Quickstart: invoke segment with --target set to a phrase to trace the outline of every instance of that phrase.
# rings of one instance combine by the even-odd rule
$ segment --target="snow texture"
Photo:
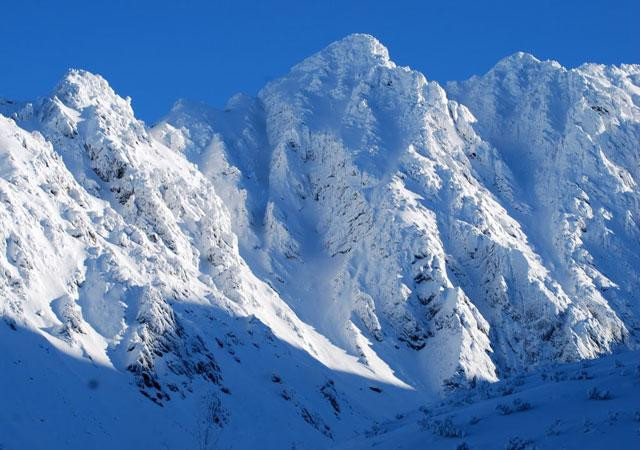
[[[136,119],[129,100],[119,97],[101,76],[71,69],[48,96],[29,103],[0,99],[0,388],[0,448],[306,448],[432,445],[463,448],[554,448],[558,441],[578,448],[595,448],[604,443],[588,436],[608,428],[625,444],[638,439],[639,392],[640,276],[640,65],[584,65],[573,70],[520,52],[503,60],[485,75],[441,86],[416,71],[393,64],[385,47],[372,36],[356,34],[328,46],[261,90],[256,98],[237,94],[222,111],[183,99],[153,128]],[[572,382],[572,371],[594,358],[594,369]],[[577,410],[589,415],[581,425],[574,421]],[[557,367],[562,379],[550,379],[549,367]],[[604,420],[603,404],[615,406]],[[497,402],[498,390],[512,390]],[[506,425],[519,434],[506,436]]]

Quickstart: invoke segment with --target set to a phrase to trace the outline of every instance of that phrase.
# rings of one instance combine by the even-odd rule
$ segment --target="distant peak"
[[[237,93],[232,96],[227,102],[225,106],[225,110],[230,110],[242,107],[252,103],[256,100],[253,97],[245,93]]]
[[[494,69],[516,68],[520,69],[537,67],[548,66],[555,68],[563,68],[558,62],[551,60],[541,60],[529,53],[521,51],[515,53],[503,58],[495,65]]]
[[[210,106],[204,102],[185,98],[181,98],[174,103],[169,114],[171,116],[184,116],[192,118],[211,116],[215,110]]]
[[[82,69],[73,68],[69,68],[66,73],[63,77],[63,80],[67,79],[71,81],[73,80],[77,81],[88,80],[100,80],[106,82],[100,75],[92,73],[86,70]]]
[[[353,33],[331,44],[326,48],[346,48],[358,52],[375,55],[379,55],[388,58],[388,51],[384,45],[382,45],[378,39],[371,35],[363,33]]]
[[[96,104],[98,100],[112,103],[121,102],[129,103],[117,95],[110,86],[108,82],[101,76],[82,69],[69,69],[53,90],[52,97],[55,96],[70,107],[81,109],[90,105]]]
[[[521,51],[518,51],[502,59],[504,60],[521,61],[536,63],[540,62],[540,60],[533,55],[529,53]]]
[[[314,55],[306,59],[301,63],[294,67],[294,70],[301,70],[303,71],[314,70],[321,66],[350,66],[354,68],[372,67],[378,65],[387,65],[391,64],[387,48],[383,45],[374,37],[370,35],[361,33],[352,34],[332,43]]]
[[[204,107],[204,102],[198,100],[194,100],[189,98],[180,98],[175,101],[172,107],[171,111],[178,111],[190,109],[195,109],[199,108]]]
[[[355,59],[371,59],[385,62],[389,60],[389,53],[386,47],[379,42],[376,38],[370,35],[361,33],[357,33],[346,36],[340,40],[334,42],[325,48],[321,53],[327,53],[336,56],[346,56]]]
[[[542,62],[537,58],[531,54],[522,51],[518,51],[499,60],[495,67],[509,67],[516,66],[533,65]]]
[[[69,91],[77,91],[90,89],[94,91],[99,91],[110,90],[110,87],[107,81],[101,76],[85,70],[70,68],[58,83],[54,91],[56,95],[59,93],[64,95]]]

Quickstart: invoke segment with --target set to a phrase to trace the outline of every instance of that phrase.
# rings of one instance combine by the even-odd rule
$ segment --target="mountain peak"
[[[562,68],[562,67],[557,61],[551,60],[541,60],[529,53],[521,51],[519,51],[503,58],[494,66],[494,69],[507,69],[511,70],[516,69],[525,69],[547,67],[551,67],[555,69]]]
[[[636,429],[632,387],[638,356],[561,368],[559,363],[640,347],[640,78],[632,67],[591,66],[571,72],[520,51],[502,61],[486,75],[452,85],[446,92],[417,71],[394,65],[385,47],[371,35],[355,34],[335,42],[267,85],[256,98],[235,95],[222,110],[181,99],[161,122],[149,130],[101,76],[80,70],[69,70],[50,97],[20,105],[0,101],[0,386],[11,408],[0,408],[1,448],[87,447],[379,448],[452,445],[451,437],[464,435],[471,447],[529,446],[519,438],[536,438],[541,443],[589,441],[606,427],[620,443],[634,442]],[[574,410],[588,407],[589,436],[576,424]],[[564,398],[544,385],[576,385]],[[607,400],[617,417],[602,418],[602,401]],[[556,395],[559,401],[541,402],[540,392]],[[401,427],[416,435],[400,442]]]
[[[334,49],[343,48],[351,50],[355,52],[360,52],[364,54],[378,55],[388,59],[388,50],[378,39],[371,35],[364,33],[354,33],[349,35],[348,35],[341,39],[334,42],[327,47],[327,49],[333,48]]]
[[[352,34],[332,43],[317,53],[313,55],[294,67],[292,71],[301,71],[305,72],[312,71],[324,68],[344,68],[349,67],[355,70],[373,67],[379,65],[394,65],[389,58],[389,53],[386,47],[379,42],[376,38],[367,34],[358,33]]]
[[[507,56],[500,61],[501,63],[502,61],[521,62],[538,63],[541,61],[533,55],[529,53],[522,51],[519,51]]]
[[[56,97],[68,106],[77,109],[82,109],[86,107],[100,103],[123,104],[129,105],[130,99],[123,99],[117,95],[106,80],[101,76],[85,70],[71,68],[67,72],[57,84],[52,93],[52,97]]]

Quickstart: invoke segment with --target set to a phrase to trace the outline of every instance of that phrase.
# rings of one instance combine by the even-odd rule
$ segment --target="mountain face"
[[[16,387],[2,395],[18,409],[0,412],[10,446],[35,449],[55,443],[68,448],[108,445],[176,448],[325,447],[362,433],[371,424],[454,392],[518,375],[552,364],[590,359],[616,351],[638,349],[640,336],[640,152],[640,65],[585,65],[573,70],[520,53],[501,61],[485,75],[441,86],[409,68],[396,66],[378,40],[366,35],[351,35],[303,61],[282,78],[266,85],[255,98],[237,95],[220,111],[183,99],[152,128],[135,118],[129,99],[120,98],[99,75],[71,69],[49,96],[25,104],[0,99],[0,311],[1,385]]]

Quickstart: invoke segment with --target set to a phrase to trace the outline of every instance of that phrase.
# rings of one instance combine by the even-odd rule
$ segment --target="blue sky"
[[[255,94],[266,81],[285,73],[292,65],[333,41],[353,32],[365,32],[375,35],[388,47],[394,62],[421,70],[430,79],[441,81],[460,79],[488,70],[498,59],[521,49],[544,59],[552,58],[570,67],[586,61],[609,63],[640,63],[640,1],[636,0],[476,1],[347,1],[276,0],[272,1],[123,1],[119,0],[49,1],[3,1],[0,29],[0,97],[28,99],[47,94],[68,67],[84,68],[104,75],[119,94],[131,96],[137,115],[150,123],[165,114],[177,98],[186,97],[221,106],[235,92]]]

